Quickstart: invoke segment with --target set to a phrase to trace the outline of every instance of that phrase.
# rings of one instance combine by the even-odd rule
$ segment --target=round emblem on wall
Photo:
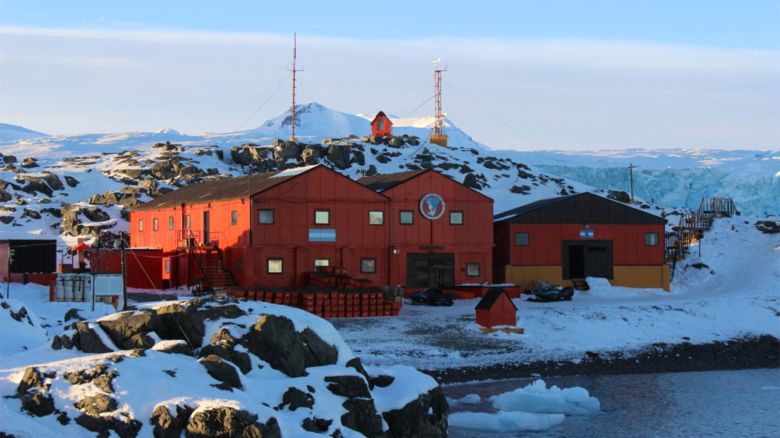
[[[419,206],[420,211],[423,217],[430,220],[437,220],[441,218],[445,212],[446,206],[442,197],[435,193],[428,193],[421,198]]]

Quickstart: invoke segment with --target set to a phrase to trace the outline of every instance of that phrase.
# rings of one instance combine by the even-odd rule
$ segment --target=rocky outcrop
[[[225,362],[217,355],[210,355],[200,359],[199,361],[206,369],[209,375],[222,383],[216,387],[224,389],[236,388],[241,389],[243,388],[240,378],[234,367]]]
[[[384,413],[383,417],[389,426],[390,437],[442,437],[447,435],[449,406],[440,388],[438,387],[420,396],[416,400],[397,410],[392,410]]]
[[[257,416],[248,412],[229,407],[221,407],[209,409],[199,410],[190,417],[186,429],[186,436],[193,438],[220,437],[250,437],[277,438],[282,436],[277,421],[272,418],[264,424],[257,422]]]
[[[104,344],[102,340],[90,323],[84,322],[76,322],[75,327],[77,332],[74,336],[73,343],[79,350],[89,353],[104,353],[114,351]]]
[[[21,183],[27,183],[20,189],[31,194],[41,193],[47,196],[51,197],[55,190],[62,190],[64,187],[62,182],[58,176],[49,172],[44,172],[39,176],[24,174],[17,175],[16,180]]]
[[[619,202],[626,203],[630,203],[631,199],[630,195],[624,191],[616,190],[608,190],[607,198],[615,200]]]
[[[147,311],[127,311],[116,314],[111,318],[98,320],[100,326],[117,346],[124,349],[129,349],[140,348],[144,349],[152,347],[155,343],[154,339],[149,336],[149,333],[157,330],[159,326],[159,322],[155,313]]]

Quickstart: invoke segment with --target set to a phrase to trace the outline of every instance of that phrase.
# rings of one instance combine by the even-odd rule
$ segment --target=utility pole
[[[441,91],[441,73],[447,70],[446,66],[442,69],[440,65],[441,59],[433,60],[434,66],[434,104],[435,108],[434,121],[434,131],[430,139],[431,143],[446,147],[447,145],[447,137],[443,132],[443,123],[444,115],[442,110]]]
[[[630,180],[630,197],[632,204],[634,201],[634,184],[633,173],[633,169],[637,167],[632,164],[628,165]]]
[[[295,116],[296,94],[296,73],[299,71],[304,71],[296,69],[297,53],[297,33],[294,33],[294,41],[292,63],[292,69],[290,70],[292,73],[292,98],[291,121],[291,132],[290,141],[296,141],[295,132]]]
[[[125,243],[124,237],[121,237],[121,244],[120,242],[121,250],[121,260],[122,282],[122,311],[126,310],[127,304],[127,269]]]
[[[8,245],[9,247],[7,259],[6,284],[6,299],[10,298],[10,291],[11,273],[11,269],[13,258],[15,253],[15,249],[11,248],[11,244],[9,241]]]

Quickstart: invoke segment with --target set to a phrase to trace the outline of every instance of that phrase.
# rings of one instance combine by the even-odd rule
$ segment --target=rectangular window
[[[330,225],[330,219],[329,210],[314,210],[314,225]]]
[[[168,275],[171,271],[171,261],[170,259],[166,259],[164,264],[165,268],[165,273],[168,273]]]
[[[275,220],[275,215],[273,209],[262,209],[258,211],[259,221],[260,224],[274,224]]]
[[[361,259],[361,273],[375,273],[376,271],[376,259],[372,258],[363,258],[365,259]]]
[[[410,210],[406,210],[404,211],[400,211],[400,224],[405,225],[410,225],[414,223],[414,212]]]
[[[186,215],[185,217],[185,221],[184,228],[188,230],[190,229],[191,225],[191,220],[190,215]]]
[[[468,263],[466,267],[466,275],[470,277],[476,277],[480,276],[480,264],[478,263]]]
[[[174,230],[175,226],[174,218],[173,216],[169,216],[168,219],[168,229],[170,230]]]
[[[267,259],[267,272],[270,274],[283,274],[283,259]]]
[[[315,272],[320,272],[320,268],[329,266],[329,259],[315,259],[314,262],[314,268]]]
[[[645,233],[645,245],[648,246],[656,246],[659,244],[658,237],[658,233],[654,232],[648,232],[650,233]]]
[[[230,215],[231,221],[231,225],[237,225],[238,219],[238,215],[237,211],[231,211]]]
[[[515,233],[515,245],[518,246],[528,246],[529,244],[529,233],[523,232],[517,232],[519,233]]]
[[[140,219],[138,222],[138,231],[141,232],[143,231],[143,225],[144,227],[143,220],[144,219]]]
[[[334,229],[314,228],[310,228],[308,233],[310,242],[336,242],[336,230]]]
[[[450,214],[450,224],[453,225],[462,225],[463,223],[464,218],[463,213],[462,211],[451,211]]]
[[[159,227],[159,222],[158,218],[153,218],[152,222],[153,230],[154,231],[158,231]]]
[[[383,211],[369,211],[369,225],[383,225]]]

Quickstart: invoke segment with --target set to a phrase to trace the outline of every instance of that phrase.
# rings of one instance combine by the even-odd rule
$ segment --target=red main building
[[[219,271],[241,287],[305,287],[308,274],[323,266],[339,268],[352,277],[370,280],[374,286],[395,285],[417,288],[487,282],[491,280],[493,236],[492,221],[493,200],[431,169],[368,177],[355,181],[324,166],[306,167],[192,184],[159,197],[133,210],[130,217],[132,246],[162,249],[161,269],[164,282],[173,287],[189,284],[215,267],[206,258],[216,259]]]

